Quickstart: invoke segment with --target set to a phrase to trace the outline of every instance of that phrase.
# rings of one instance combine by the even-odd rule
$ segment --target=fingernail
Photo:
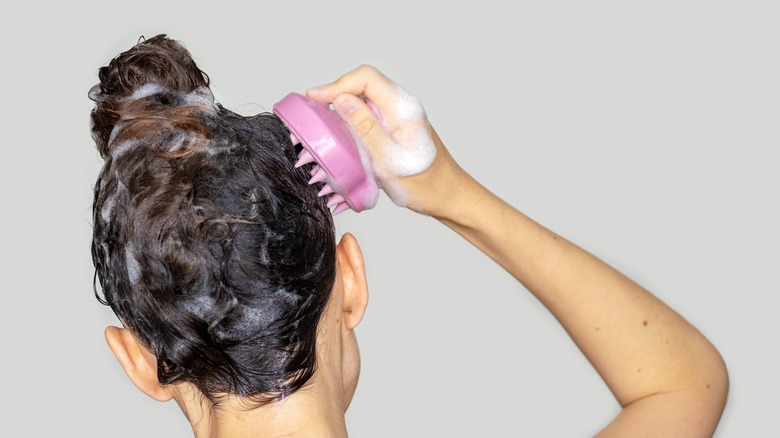
[[[348,96],[343,95],[338,97],[334,100],[333,104],[340,115],[347,116],[353,112],[357,108],[357,104],[353,99]]]

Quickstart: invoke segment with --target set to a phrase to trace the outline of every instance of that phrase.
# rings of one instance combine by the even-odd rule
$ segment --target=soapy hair
[[[215,404],[227,393],[263,403],[280,399],[302,387],[315,373],[317,327],[335,280],[335,236],[331,214],[315,188],[308,185],[309,168],[294,169],[297,154],[287,130],[273,114],[242,117],[216,103],[209,89],[209,78],[199,69],[184,46],[162,34],[135,45],[98,70],[100,82],[88,94],[95,103],[91,116],[93,138],[104,163],[94,187],[92,256],[96,272],[96,294],[156,357],[160,383],[192,382]]]

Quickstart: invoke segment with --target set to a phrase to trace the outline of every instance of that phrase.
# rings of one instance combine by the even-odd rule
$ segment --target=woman
[[[294,170],[296,151],[282,125],[271,114],[244,118],[216,105],[208,89],[208,80],[181,46],[161,35],[136,45],[100,71],[101,84],[94,89],[93,135],[106,163],[95,187],[93,257],[105,297],[127,328],[108,327],[106,340],[131,379],[145,393],[158,400],[176,399],[198,437],[263,436],[347,436],[344,414],[355,391],[360,361],[354,330],[361,320],[367,304],[367,287],[363,258],[356,240],[347,233],[336,246],[331,217],[304,170]],[[415,98],[371,66],[361,66],[330,84],[307,91],[310,98],[332,104],[367,150],[377,182],[396,204],[437,219],[475,245],[526,287],[554,314],[607,384],[624,409],[598,436],[712,436],[728,394],[728,374],[719,353],[701,333],[653,295],[598,259],[520,213],[480,185],[453,160]],[[381,122],[363,99],[369,99],[381,115]]]

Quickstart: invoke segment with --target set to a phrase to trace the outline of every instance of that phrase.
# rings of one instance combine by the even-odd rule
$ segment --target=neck
[[[339,300],[328,305],[321,324],[330,328],[318,335],[317,355],[318,359],[316,373],[302,388],[280,401],[266,404],[252,409],[248,403],[235,397],[228,397],[216,407],[191,383],[175,384],[175,399],[191,424],[196,438],[258,438],[291,437],[344,438],[348,437],[344,415],[354,390],[359,369],[359,356],[353,330],[342,330],[340,317],[343,306]],[[343,348],[344,343],[350,347],[346,353]],[[342,292],[337,291],[335,296],[339,298]]]
[[[333,397],[331,393],[317,386],[316,382],[312,382],[281,401],[269,403],[255,408],[248,407],[246,402],[232,397],[215,408],[195,387],[183,388],[175,399],[190,422],[196,438],[283,437],[307,437],[346,438],[347,434],[344,416],[344,402],[338,397]]]

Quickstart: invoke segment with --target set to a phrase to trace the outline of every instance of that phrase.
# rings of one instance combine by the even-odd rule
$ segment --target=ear
[[[350,233],[345,233],[337,246],[337,252],[338,269],[340,270],[343,288],[342,306],[344,326],[350,330],[354,329],[362,319],[368,303],[368,289],[363,255],[356,239]]]
[[[169,386],[160,384],[157,377],[157,360],[135,337],[128,329],[110,326],[105,329],[105,338],[111,350],[135,386],[150,397],[158,401],[168,401],[174,397],[173,389]]]

